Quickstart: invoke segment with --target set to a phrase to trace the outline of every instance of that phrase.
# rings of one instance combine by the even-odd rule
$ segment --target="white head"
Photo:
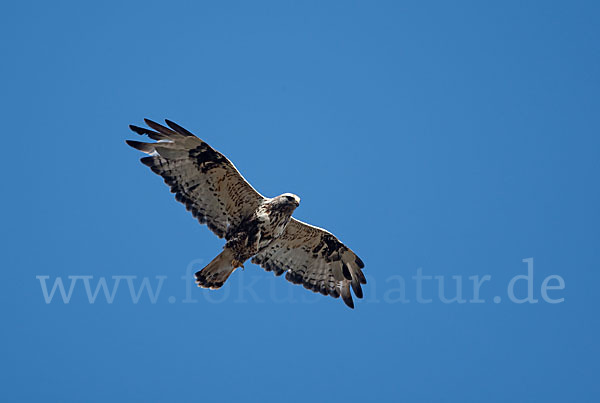
[[[300,202],[300,198],[296,195],[289,193],[285,193],[272,199],[272,203],[280,210],[286,210],[292,212],[298,207]]]

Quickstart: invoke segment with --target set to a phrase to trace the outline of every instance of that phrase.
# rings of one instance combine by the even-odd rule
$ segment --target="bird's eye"
[[[293,201],[294,199],[294,198],[290,196],[286,196],[286,199],[289,201]]]

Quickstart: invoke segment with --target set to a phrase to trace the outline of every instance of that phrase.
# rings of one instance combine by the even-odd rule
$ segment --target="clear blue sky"
[[[3,153],[1,331],[1,393],[6,401],[244,401],[271,402],[344,401],[462,402],[598,402],[600,249],[599,212],[600,7],[597,2],[438,2],[404,1],[90,2],[5,2],[0,8]],[[191,217],[156,176],[138,162],[139,153],[125,145],[124,139],[140,139],[126,127],[145,118],[175,120],[228,156],[255,187],[268,197],[291,191],[303,198],[296,217],[331,230],[363,257],[369,283],[353,311],[338,300],[317,296],[253,265],[235,273],[224,290],[213,292],[191,288],[193,303],[186,300],[185,268],[199,269],[218,253],[224,243]],[[443,276],[447,297],[456,294],[453,276],[460,276],[465,303],[443,303],[437,295],[438,280],[427,280],[422,292],[432,303],[418,303],[415,276],[419,267],[423,276]],[[511,303],[506,286],[514,276],[527,274],[527,258],[534,258],[532,290],[537,303]],[[58,293],[46,304],[42,287],[76,275],[90,277],[75,279],[69,304]],[[124,275],[111,304],[101,292],[91,304],[84,288],[86,280],[94,290],[101,277],[112,285]],[[127,285],[138,287],[145,276],[153,288],[163,282],[154,304],[144,291],[134,304]],[[549,298],[565,301],[551,304],[542,298],[541,283],[552,274],[564,280],[564,288],[548,291]],[[479,290],[483,303],[474,303],[471,276],[491,276]],[[520,299],[527,295],[526,280],[520,279],[513,290]],[[405,282],[405,303],[400,302],[400,275]]]

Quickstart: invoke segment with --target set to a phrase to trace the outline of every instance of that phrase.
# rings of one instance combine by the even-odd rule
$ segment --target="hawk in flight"
[[[354,308],[350,287],[359,299],[363,296],[361,285],[367,282],[361,270],[365,265],[358,256],[328,231],[305,223],[291,217],[301,198],[288,192],[273,198],[264,197],[249,184],[227,158],[190,132],[173,122],[166,120],[167,127],[146,119],[149,129],[130,125],[131,130],[141,135],[145,135],[158,142],[150,143],[127,140],[128,145],[147,154],[141,162],[163,178],[178,202],[182,202],[199,222],[206,225],[220,238],[225,238],[226,242],[222,252],[201,270],[195,273],[196,283],[201,287],[213,289],[220,288],[236,268],[241,267],[247,259],[278,276],[284,273],[287,280],[316,292],[336,298],[341,297],[347,306]]]

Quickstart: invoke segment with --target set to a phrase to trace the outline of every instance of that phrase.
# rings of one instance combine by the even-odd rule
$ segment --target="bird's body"
[[[286,279],[294,283],[299,283],[314,291],[337,298],[341,295],[347,306],[354,307],[349,289],[351,285],[357,297],[362,298],[361,284],[367,283],[361,269],[365,266],[358,257],[329,232],[294,219],[292,215],[301,199],[289,192],[273,198],[266,198],[256,191],[241,175],[230,161],[191,133],[170,121],[166,121],[168,128],[146,119],[147,124],[155,131],[130,125],[137,134],[145,134],[158,142],[154,143],[127,141],[129,145],[148,154],[141,161],[162,177],[176,197],[202,223],[206,223],[213,232],[227,241],[222,252],[204,268],[196,273],[196,281],[199,286],[212,289],[220,288],[235,269],[242,266],[247,259],[278,275],[287,272]]]
[[[299,197],[292,195],[282,195],[272,199],[265,199],[253,214],[247,217],[236,227],[231,227],[222,253],[215,258],[206,268],[196,273],[196,281],[198,285],[208,288],[220,288],[235,268],[243,267],[244,262],[265,249],[275,240],[281,236],[290,220],[292,213],[299,204]]]
[[[299,204],[299,197],[292,195],[283,195],[272,199],[268,199],[263,202],[252,215],[243,220],[240,225],[232,229],[225,247],[231,249],[234,253],[234,257],[238,262],[243,262],[260,252],[270,244],[275,239],[279,238],[284,231],[291,218],[292,213]]]

